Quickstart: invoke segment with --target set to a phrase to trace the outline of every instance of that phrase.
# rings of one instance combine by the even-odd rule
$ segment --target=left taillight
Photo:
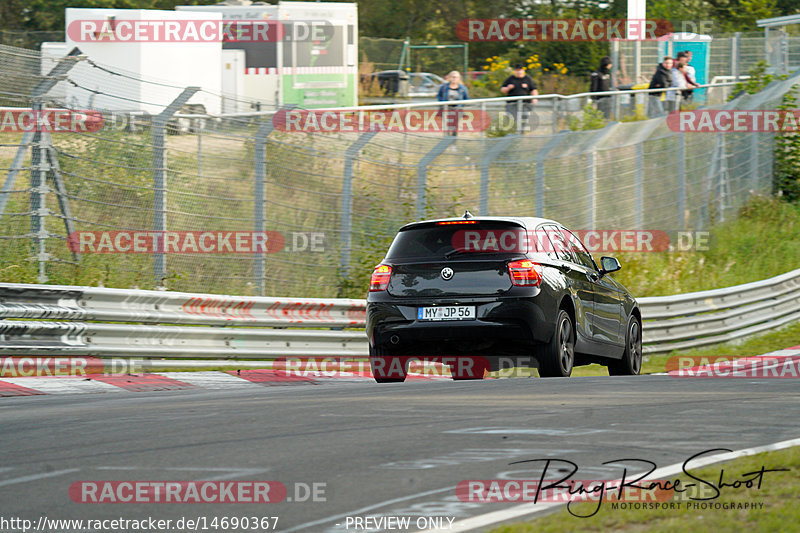
[[[369,289],[370,292],[377,292],[386,290],[389,284],[392,270],[391,266],[382,264],[375,267],[371,277]]]
[[[529,260],[519,260],[508,263],[508,268],[511,280],[513,285],[522,286],[539,286],[542,280],[541,269],[540,265]]]

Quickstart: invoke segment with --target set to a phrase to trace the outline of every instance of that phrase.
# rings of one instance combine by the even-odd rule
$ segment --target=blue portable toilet
[[[711,82],[711,75],[709,71],[709,53],[710,43],[713,38],[709,35],[704,35],[688,33],[674,33],[664,37],[664,41],[659,41],[658,46],[658,50],[659,60],[668,54],[675,58],[680,51],[688,51],[692,52],[692,60],[690,64],[695,70],[695,81],[700,84],[706,84]],[[694,90],[694,101],[700,104],[705,103],[706,97],[706,88]]]

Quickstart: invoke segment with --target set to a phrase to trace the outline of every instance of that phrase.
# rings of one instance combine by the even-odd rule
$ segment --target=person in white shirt
[[[687,88],[687,82],[685,76],[686,65],[681,63],[677,63],[671,70],[671,87],[676,87],[680,90],[667,91],[665,99],[666,103],[665,109],[667,113],[678,110],[682,92]]]
[[[678,61],[686,66],[685,73],[684,75],[686,80],[686,89],[682,93],[683,101],[687,103],[691,103],[693,96],[693,89],[700,86],[696,81],[695,68],[690,64],[692,57],[692,52],[687,50],[688,51],[682,51],[678,53]]]

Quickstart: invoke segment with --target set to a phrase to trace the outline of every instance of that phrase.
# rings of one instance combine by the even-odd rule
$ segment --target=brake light
[[[540,286],[542,279],[541,269],[540,265],[529,260],[519,260],[508,263],[508,268],[511,279],[513,285],[522,286]]]
[[[441,221],[436,223],[436,225],[453,225],[470,224],[474,224],[478,223],[478,221],[472,220],[468,220],[464,221],[461,220],[457,221]]]
[[[391,266],[383,264],[376,266],[371,276],[369,291],[374,292],[383,291],[387,289],[390,279],[392,270]]]

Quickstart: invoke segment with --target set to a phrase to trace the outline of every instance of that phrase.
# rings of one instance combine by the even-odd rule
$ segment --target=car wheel
[[[641,323],[639,319],[635,316],[631,316],[627,326],[625,350],[622,358],[611,362],[608,366],[609,375],[636,375],[640,374],[642,363],[642,346]]]
[[[377,383],[386,383],[405,382],[407,371],[405,358],[391,354],[384,348],[376,348],[370,345],[369,348],[369,358],[372,375]]]
[[[542,355],[539,361],[539,376],[544,377],[570,377],[573,368],[575,356],[574,352],[575,336],[573,323],[568,313],[560,308],[557,318],[555,331],[551,340],[544,348]]]

